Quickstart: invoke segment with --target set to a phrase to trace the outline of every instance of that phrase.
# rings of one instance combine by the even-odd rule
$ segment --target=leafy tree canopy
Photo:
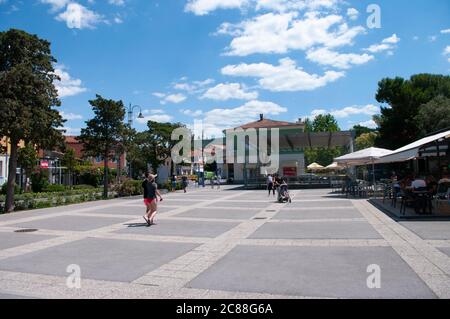
[[[436,129],[428,127],[425,130],[420,128],[421,124],[416,120],[422,106],[439,96],[450,98],[450,76],[427,74],[419,74],[413,76],[408,80],[398,77],[393,79],[389,78],[385,78],[379,82],[376,97],[377,101],[388,105],[381,108],[381,115],[375,119],[378,122],[380,135],[376,142],[377,146],[393,149],[398,148],[414,141],[421,137],[425,134]]]

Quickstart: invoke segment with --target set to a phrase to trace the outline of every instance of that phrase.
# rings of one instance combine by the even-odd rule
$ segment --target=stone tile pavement
[[[450,224],[445,222],[413,222],[397,223],[365,200],[352,200],[330,195],[328,190],[293,190],[293,204],[279,204],[264,191],[244,191],[225,186],[220,189],[192,189],[186,194],[180,192],[168,194],[160,205],[157,224],[147,228],[142,218],[144,209],[141,198],[119,199],[17,213],[0,216],[0,298],[253,298],[450,298]],[[379,274],[379,285],[371,285],[374,276]],[[14,231],[34,228],[36,232],[22,233]],[[79,270],[80,286],[75,285],[78,274],[74,267]]]

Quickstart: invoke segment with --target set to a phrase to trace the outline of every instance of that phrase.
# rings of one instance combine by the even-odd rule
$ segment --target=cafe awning
[[[334,161],[339,164],[354,166],[371,164],[375,161],[381,157],[392,153],[392,151],[385,149],[372,147],[365,149],[352,153],[337,158],[336,157]]]
[[[446,130],[448,131],[443,132],[430,136],[426,137],[396,150],[391,153],[376,160],[376,163],[387,163],[402,162],[410,160],[415,158],[420,157],[420,151],[422,148],[442,139],[446,139],[450,138],[450,130]]]

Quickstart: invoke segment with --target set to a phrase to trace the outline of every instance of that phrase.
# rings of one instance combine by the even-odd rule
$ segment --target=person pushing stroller
[[[290,203],[292,202],[288,188],[288,185],[284,179],[278,176],[277,176],[275,180],[275,185],[277,189],[278,195],[278,202],[281,203],[289,202]]]

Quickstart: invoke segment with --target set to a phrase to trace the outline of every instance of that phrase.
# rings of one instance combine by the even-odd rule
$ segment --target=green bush
[[[44,170],[38,170],[40,171],[33,172],[31,175],[31,183],[32,191],[35,193],[39,193],[43,191],[49,185],[48,180],[49,176],[48,175],[48,171]]]
[[[85,184],[79,184],[81,185],[76,185],[71,188],[74,190],[94,190],[95,188],[94,186]]]
[[[42,191],[51,193],[58,192],[62,192],[66,191],[66,189],[64,185],[49,185]]]
[[[7,183],[6,183],[2,185],[1,189],[0,194],[5,195],[6,195],[7,191]],[[14,185],[14,194],[20,194],[21,192],[21,190],[19,186],[15,184]]]
[[[142,195],[143,193],[142,182],[143,181],[127,179],[129,180],[126,180],[121,184],[117,186],[116,191],[117,191],[119,196],[129,196]]]
[[[84,173],[80,175],[80,180],[82,184],[84,184],[89,185],[95,188],[96,188],[99,186],[101,178],[101,175],[96,173],[86,172],[84,172]]]

